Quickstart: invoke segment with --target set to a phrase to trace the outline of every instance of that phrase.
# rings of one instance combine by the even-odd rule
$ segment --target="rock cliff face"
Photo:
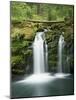
[[[73,73],[73,61],[74,61],[73,57],[74,49],[73,51],[74,47],[74,32],[73,30],[74,26],[73,21],[69,20],[68,20],[63,23],[59,23],[49,24],[50,25],[46,24],[41,24],[29,22],[28,24],[27,22],[17,23],[19,22],[15,23],[13,21],[11,28],[11,59],[12,73],[14,74],[18,74],[31,73],[33,72],[32,67],[33,69],[33,63],[32,48],[32,44],[37,30],[39,30],[41,28],[47,28],[48,30],[48,32],[44,35],[46,35],[46,39],[48,46],[48,60],[49,70],[47,71],[51,72],[55,72],[57,71],[58,61],[58,42],[60,34],[62,34],[63,31],[64,33],[65,45],[64,50],[65,48],[64,53],[64,55],[66,68],[66,70],[68,65],[70,68],[70,72]]]

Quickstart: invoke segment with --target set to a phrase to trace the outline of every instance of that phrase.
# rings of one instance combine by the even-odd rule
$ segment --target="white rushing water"
[[[35,38],[33,45],[33,61],[34,71],[33,69],[34,73],[34,74],[38,74],[43,73],[45,72],[47,68],[46,69],[47,65],[47,61],[48,51],[47,47],[48,49],[45,39],[45,33],[43,32],[37,32]]]
[[[63,61],[62,57],[63,55],[64,43],[65,43],[63,35],[60,35],[59,41],[58,44],[58,71],[59,73],[63,73],[63,66],[62,59]]]

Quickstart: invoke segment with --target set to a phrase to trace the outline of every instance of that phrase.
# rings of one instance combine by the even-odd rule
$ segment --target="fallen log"
[[[27,22],[40,23],[64,23],[64,19],[63,21],[49,21],[43,20],[45,21],[41,20],[24,20]]]
[[[59,23],[64,23],[65,21],[64,20],[58,21],[53,21],[41,20],[26,20],[20,21],[12,20],[12,24],[16,24],[27,23],[25,22],[29,23],[27,22],[38,23],[46,23],[50,24]]]

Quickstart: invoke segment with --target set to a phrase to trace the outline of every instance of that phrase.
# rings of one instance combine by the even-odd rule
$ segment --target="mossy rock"
[[[49,60],[48,63],[49,67],[57,67],[57,61],[53,61]]]
[[[32,50],[29,49],[25,51],[24,52],[25,57],[27,54],[28,56],[32,55]]]
[[[48,56],[48,60],[57,61],[58,56],[56,55],[58,54],[53,54]]]
[[[12,69],[12,74],[18,74],[16,75],[20,74],[18,75],[25,74],[25,70],[21,69]]]
[[[23,59],[22,55],[17,55],[19,56],[12,56],[11,61],[12,65],[13,64],[23,63]]]

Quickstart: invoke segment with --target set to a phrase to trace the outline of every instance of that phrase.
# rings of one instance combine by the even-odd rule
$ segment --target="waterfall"
[[[36,74],[45,73],[45,72],[47,68],[46,69],[47,65],[47,60],[48,52],[47,45],[45,40],[45,36],[44,32],[37,32],[35,38],[34,42],[33,43],[33,63],[34,69],[33,67],[34,74]]]
[[[59,73],[63,73],[63,56],[64,44],[65,43],[63,35],[60,35],[60,36],[58,44],[58,71]]]
[[[45,71],[48,71],[48,46],[45,41]]]

